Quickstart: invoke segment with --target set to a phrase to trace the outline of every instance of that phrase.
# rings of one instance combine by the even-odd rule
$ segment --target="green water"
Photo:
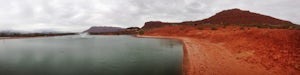
[[[19,39],[12,39],[0,40],[0,75],[181,75],[182,73],[181,64],[182,66],[182,44],[178,41],[175,40],[161,39],[137,38],[129,36],[88,36],[82,37],[78,35],[72,36],[55,37],[41,38]]]

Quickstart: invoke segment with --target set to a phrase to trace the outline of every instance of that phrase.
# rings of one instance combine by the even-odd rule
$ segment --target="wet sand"
[[[179,37],[159,36],[140,36],[140,35],[136,37],[151,38],[161,38],[178,39],[182,41],[184,45],[183,70],[184,75],[281,75],[283,74],[278,74],[270,70],[265,69],[264,67],[258,64],[253,64],[245,62],[246,61],[238,60],[228,49],[224,48],[222,43],[212,43],[207,40],[203,40],[186,37]]]

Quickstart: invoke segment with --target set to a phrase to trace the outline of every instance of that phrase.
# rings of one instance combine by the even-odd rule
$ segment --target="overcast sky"
[[[294,0],[0,0],[0,31],[8,30],[25,31],[66,31],[79,32],[87,29],[92,26],[112,26],[125,27],[136,26],[141,27],[147,21],[179,22],[184,21],[199,20],[210,17],[216,13],[226,9],[239,8],[244,10],[248,10],[259,13],[272,16],[281,19],[290,21],[294,23],[300,24],[300,8],[299,10],[300,1]]]

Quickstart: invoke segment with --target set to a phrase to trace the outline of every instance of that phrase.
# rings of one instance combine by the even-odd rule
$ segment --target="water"
[[[0,40],[0,75],[181,75],[182,53],[182,46],[179,42],[174,40],[160,39],[155,39],[137,38],[129,36],[92,36],[86,35],[83,37],[79,35],[74,36],[53,37],[45,38],[16,39]]]

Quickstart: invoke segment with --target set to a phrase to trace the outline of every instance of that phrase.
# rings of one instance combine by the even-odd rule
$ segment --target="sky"
[[[294,0],[0,0],[0,31],[13,31],[36,32],[52,31],[67,32],[80,32],[85,30],[92,26],[103,26],[130,27],[142,27],[146,21],[152,21],[175,22],[192,21],[199,20],[210,17],[220,11],[234,8],[238,8],[244,10],[248,10],[281,19],[290,21],[297,24],[300,24],[300,8],[299,10],[300,1]]]

